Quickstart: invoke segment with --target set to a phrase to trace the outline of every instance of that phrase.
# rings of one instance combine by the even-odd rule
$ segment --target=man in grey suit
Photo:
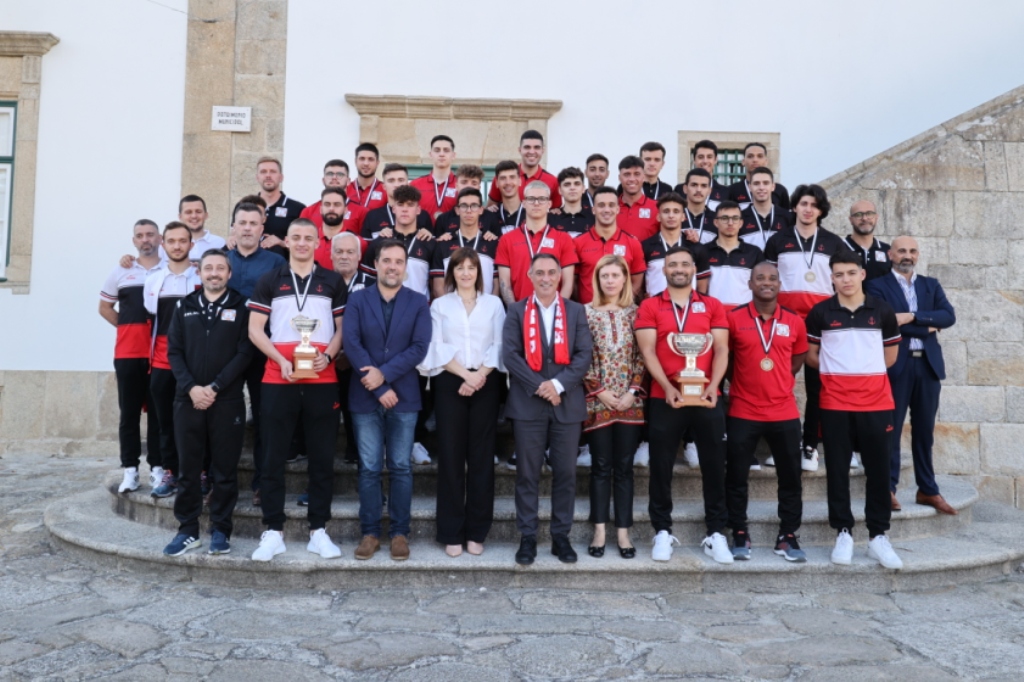
[[[503,355],[511,380],[505,415],[513,421],[518,462],[515,497],[518,529],[522,536],[515,562],[522,565],[532,564],[536,557],[538,522],[539,481],[546,447],[552,469],[551,518],[552,553],[565,563],[575,562],[578,558],[568,539],[574,515],[575,501],[576,457],[582,422],[586,419],[585,391],[582,381],[592,359],[592,341],[583,306],[558,295],[562,269],[558,259],[550,253],[537,253],[532,257],[529,274],[535,293],[509,307],[503,330]]]

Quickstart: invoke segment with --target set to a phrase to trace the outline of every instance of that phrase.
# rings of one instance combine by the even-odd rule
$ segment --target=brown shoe
[[[896,496],[896,494],[891,492],[891,511],[901,511],[902,508]]]
[[[946,502],[940,494],[932,495],[925,495],[918,490],[916,497],[916,503],[922,505],[931,506],[941,513],[952,515],[957,515],[958,511]]]
[[[391,559],[398,561],[403,561],[409,559],[410,553],[407,537],[400,535],[391,538]]]
[[[261,495],[261,489],[257,489],[253,491],[252,504],[255,507],[261,507],[262,502]]]
[[[370,535],[366,535],[362,539],[355,551],[355,558],[359,560],[367,560],[372,558],[374,554],[380,549],[380,543],[378,538]]]

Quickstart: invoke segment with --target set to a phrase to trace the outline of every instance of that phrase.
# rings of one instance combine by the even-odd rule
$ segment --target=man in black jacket
[[[210,513],[212,535],[209,554],[229,553],[233,511],[238,497],[237,466],[243,442],[245,423],[243,392],[244,373],[255,351],[247,333],[249,313],[243,296],[226,285],[232,272],[227,253],[214,249],[203,253],[199,265],[202,289],[188,295],[177,303],[168,336],[168,357],[177,385],[174,406],[175,437],[179,445],[179,491],[173,510],[180,525],[178,533],[163,551],[166,555],[177,556],[200,546],[199,519],[203,504],[200,479],[204,454],[209,445],[211,460],[208,476],[211,484]]]

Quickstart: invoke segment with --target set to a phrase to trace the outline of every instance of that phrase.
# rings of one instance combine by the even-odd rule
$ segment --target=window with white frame
[[[10,261],[10,226],[12,185],[14,166],[14,150],[16,103],[12,102],[0,102],[0,281],[6,280],[6,268]]]

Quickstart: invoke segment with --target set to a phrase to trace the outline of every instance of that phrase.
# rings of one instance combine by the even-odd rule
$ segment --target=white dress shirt
[[[431,305],[432,335],[427,355],[418,367],[421,374],[434,377],[444,371],[444,366],[454,359],[467,369],[476,369],[488,367],[504,372],[505,368],[502,359],[502,331],[506,314],[500,298],[489,294],[479,294],[473,311],[468,314],[459,293],[453,292],[435,299]]]

